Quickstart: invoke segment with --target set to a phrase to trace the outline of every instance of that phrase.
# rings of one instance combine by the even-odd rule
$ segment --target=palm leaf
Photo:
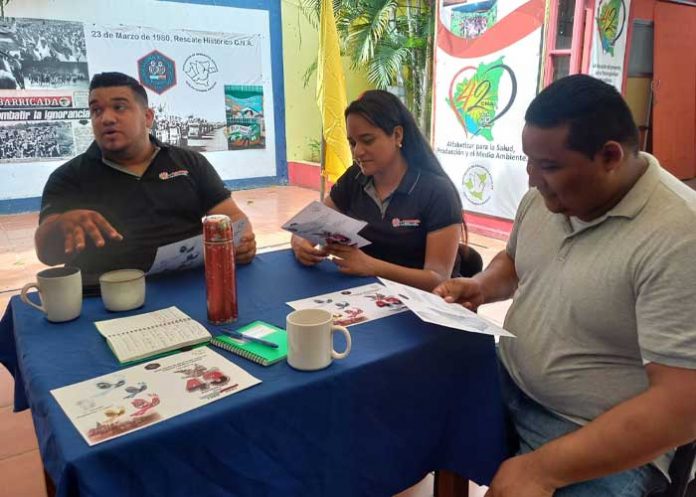
[[[379,88],[399,84],[405,88],[405,102],[423,128],[427,133],[432,83],[428,60],[432,53],[432,45],[435,26],[432,1],[426,0],[332,0],[342,54],[350,54],[352,67],[365,70],[370,83]],[[314,27],[318,28],[321,0],[299,0],[300,10]],[[317,65],[315,61],[304,73],[303,82],[307,87],[316,71]]]
[[[299,5],[300,10],[314,28],[318,28],[321,11],[321,0],[300,0]],[[350,2],[344,2],[340,0],[332,0],[334,15],[337,20],[340,16],[341,8],[345,8],[345,4],[355,3],[354,0]]]
[[[321,4],[320,0],[300,0],[299,5],[299,9],[314,28],[318,28]]]
[[[388,29],[392,18],[394,17],[397,6],[397,0],[365,0],[362,15],[353,21],[349,29],[347,41],[347,45],[351,48],[353,62],[358,65],[366,65],[374,55],[376,47],[384,36]]]
[[[378,88],[383,89],[393,84],[396,80],[397,73],[400,71],[408,57],[408,49],[402,45],[396,44],[380,44],[375,52],[374,57],[367,66],[367,74],[368,80]]]
[[[303,83],[304,89],[308,87],[312,78],[317,70],[318,66],[318,61],[316,58],[313,62],[305,71],[302,78],[303,79]]]

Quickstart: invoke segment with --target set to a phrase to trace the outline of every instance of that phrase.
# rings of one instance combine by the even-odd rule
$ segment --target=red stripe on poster
[[[438,46],[449,55],[462,58],[468,58],[479,57],[496,52],[527,36],[543,24],[544,18],[545,0],[530,0],[499,21],[482,35],[477,38],[469,40],[457,36],[450,32],[442,23],[438,14]]]

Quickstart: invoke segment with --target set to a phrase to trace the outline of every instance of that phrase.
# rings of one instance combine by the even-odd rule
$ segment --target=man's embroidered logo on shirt
[[[188,170],[177,170],[179,171],[169,172],[161,172],[158,177],[162,180],[166,180],[174,178],[180,176],[186,176],[190,173],[189,172]]]
[[[422,221],[419,219],[406,219],[392,218],[392,225],[394,228],[403,227],[418,227]]]

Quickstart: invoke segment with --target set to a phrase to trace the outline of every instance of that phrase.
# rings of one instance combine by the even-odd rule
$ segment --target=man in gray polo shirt
[[[667,484],[666,472],[672,448],[696,439],[696,306],[693,301],[696,287],[696,193],[661,168],[654,156],[638,152],[638,133],[628,108],[619,93],[609,85],[583,74],[561,79],[542,91],[528,107],[522,138],[531,189],[521,201],[507,248],[497,255],[485,271],[470,279],[451,279],[434,290],[439,295],[473,309],[482,304],[514,297],[504,325],[518,338],[500,340],[504,397],[519,436],[520,452],[500,466],[487,497],[642,496]]]

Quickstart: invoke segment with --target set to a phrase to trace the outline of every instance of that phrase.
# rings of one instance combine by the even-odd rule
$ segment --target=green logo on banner
[[[603,51],[609,54],[613,57],[615,44],[618,39],[621,35],[624,29],[626,20],[626,8],[623,0],[603,0],[600,4],[598,11],[597,26],[599,36]]]
[[[517,87],[516,78],[512,69],[503,64],[503,55],[493,62],[486,64],[482,62],[475,68],[471,66],[462,69],[456,73],[450,85],[450,92],[448,103],[453,109],[459,121],[462,125],[467,135],[481,136],[488,141],[493,141],[492,130],[494,123],[508,111],[515,100]],[[505,75],[509,76],[511,89],[509,99],[501,111],[498,110],[500,106],[500,88],[501,80]],[[459,81],[460,76],[465,76]]]

